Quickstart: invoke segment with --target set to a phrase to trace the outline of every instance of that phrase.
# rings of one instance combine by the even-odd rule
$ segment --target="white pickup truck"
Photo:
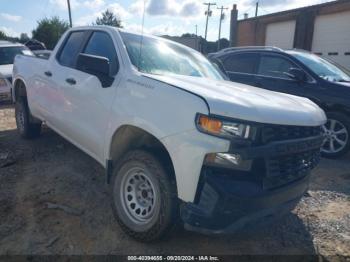
[[[327,121],[324,112],[316,105],[307,99],[265,90],[226,81],[216,68],[201,54],[191,49],[164,39],[151,36],[143,36],[110,27],[94,26],[71,29],[64,35],[48,59],[26,56],[16,56],[13,73],[13,98],[16,103],[16,120],[19,132],[25,138],[39,136],[42,122],[97,160],[106,170],[106,180],[110,187],[113,210],[119,223],[125,232],[139,241],[153,241],[163,236],[181,220],[186,229],[207,233],[233,232],[238,229],[292,209],[307,190],[310,171],[317,165],[322,141],[321,126]]]

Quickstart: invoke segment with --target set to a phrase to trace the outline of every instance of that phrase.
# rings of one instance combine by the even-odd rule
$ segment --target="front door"
[[[116,89],[120,80],[120,74],[118,74],[119,66],[116,50],[112,39],[108,33],[103,31],[90,32],[90,33],[80,51],[82,53],[105,57],[109,59],[110,65],[110,76],[114,77],[114,83],[109,87],[103,88],[101,82],[96,76],[77,70],[75,66],[69,67],[65,67],[62,71],[58,82],[62,84],[60,87],[63,92],[65,100],[65,104],[61,111],[64,118],[64,134],[93,156],[102,161],[104,157],[104,138],[109,120],[111,107],[116,93]]]
[[[256,82],[256,86],[273,91],[285,93],[299,96],[308,97],[315,85],[310,77],[306,73],[306,79],[303,81],[299,81],[295,80],[288,76],[288,73],[291,68],[295,68],[302,69],[292,61],[285,57],[277,54],[261,54],[259,65],[257,69]]]

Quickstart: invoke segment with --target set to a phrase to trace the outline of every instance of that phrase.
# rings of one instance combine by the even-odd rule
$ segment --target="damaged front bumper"
[[[310,172],[319,162],[319,150],[323,140],[323,136],[314,137],[277,142],[272,142],[267,145],[243,147],[236,149],[233,145],[228,153],[238,157],[237,168],[228,168],[227,163],[222,165],[218,162],[206,160],[203,166],[200,182],[194,203],[185,203],[181,209],[181,217],[184,222],[186,229],[203,233],[212,233],[216,234],[231,233],[248,225],[252,225],[279,217],[293,209],[308,189]]]

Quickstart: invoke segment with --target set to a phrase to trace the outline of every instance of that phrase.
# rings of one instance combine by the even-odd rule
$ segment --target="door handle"
[[[70,84],[71,85],[75,85],[76,84],[76,80],[72,78],[68,78],[67,80],[66,78],[66,82]]]
[[[45,75],[49,77],[53,76],[51,75],[53,74],[49,71],[44,72]]]

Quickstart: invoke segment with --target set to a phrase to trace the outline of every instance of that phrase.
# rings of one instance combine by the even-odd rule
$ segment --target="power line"
[[[205,40],[207,40],[208,23],[209,18],[212,14],[212,11],[210,9],[211,6],[215,6],[217,4],[215,3],[207,2],[209,3],[205,3],[203,4],[208,6],[208,8],[206,12],[205,11],[206,19],[206,23],[205,36]]]

